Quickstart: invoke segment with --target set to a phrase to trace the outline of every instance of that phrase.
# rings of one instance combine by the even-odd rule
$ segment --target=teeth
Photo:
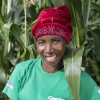
[[[53,61],[56,57],[56,55],[51,57],[47,57],[45,58],[49,61]]]

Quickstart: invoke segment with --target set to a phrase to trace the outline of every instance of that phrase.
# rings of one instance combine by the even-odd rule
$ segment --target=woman
[[[65,52],[66,46],[70,41],[71,36],[72,32],[72,28],[70,24],[71,22],[71,17],[68,8],[64,5],[61,6],[57,8],[48,8],[42,11],[40,14],[36,23],[33,27],[32,30],[32,34],[35,38],[36,40],[36,44],[37,50],[41,58],[38,58],[33,60],[29,60],[18,64],[10,77],[3,91],[4,93],[8,95],[8,97],[12,99],[13,100],[74,100],[72,96],[71,91],[65,76],[63,61],[63,56]],[[100,100],[100,91],[97,86],[95,82],[89,77],[89,75],[82,71],[80,83],[80,100]]]

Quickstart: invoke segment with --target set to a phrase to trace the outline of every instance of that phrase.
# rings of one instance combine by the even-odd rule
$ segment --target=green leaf
[[[10,29],[11,32],[18,44],[22,47],[23,47],[24,50],[24,39],[22,35],[22,31],[21,30],[17,24],[13,24]]]
[[[5,23],[2,30],[4,34],[4,58],[7,54],[9,49],[9,45],[10,41],[9,38],[10,28],[12,24],[13,23],[7,23],[6,25]]]
[[[7,8],[6,10],[7,7],[6,0],[0,0],[2,1],[2,5],[0,11],[1,9],[1,15],[3,19],[3,20],[6,19],[7,15]],[[3,17],[4,17],[5,18],[3,18]]]
[[[53,3],[55,7],[61,6],[61,5],[65,4],[64,0],[51,0]]]
[[[39,8],[44,8],[42,9],[49,7],[54,7],[54,6],[51,0],[40,0],[39,3]]]
[[[34,44],[31,45],[26,48],[29,50],[30,54],[30,58],[32,59],[36,58],[38,54],[36,48]]]
[[[96,26],[98,25],[99,27],[100,23],[100,18],[96,18],[95,20],[90,20],[89,22],[89,26],[93,25]]]
[[[64,67],[67,80],[70,87],[73,98],[73,100],[81,100],[79,98],[80,84],[80,77],[81,71],[82,57],[84,49],[84,47],[77,49],[67,48],[66,52],[66,56],[64,58]]]
[[[87,3],[86,0],[82,0],[82,11],[84,23],[84,27],[87,33],[88,22],[89,18],[90,9],[91,1],[93,0],[87,0]]]
[[[100,61],[100,37],[99,33],[97,33],[91,32],[93,36],[94,49],[94,51],[96,55],[96,59]],[[100,30],[99,29],[99,31],[100,31]]]
[[[75,44],[79,49],[83,43],[85,39],[84,30],[83,31],[83,26],[82,21],[83,23],[83,18],[81,12],[82,10],[81,5],[81,1],[79,0],[77,0],[77,2],[72,0],[68,3],[70,3],[70,9],[72,13],[72,24],[73,28],[72,39],[73,43],[75,43]],[[78,6],[78,4],[79,4],[79,5]],[[80,11],[79,12],[79,10],[80,10]]]
[[[1,13],[0,15],[0,29],[1,29],[3,28],[1,27],[5,24],[4,23]],[[2,30],[0,30],[0,31],[1,31]]]
[[[11,5],[13,0],[8,0],[7,3],[8,1],[7,6],[7,14],[9,14],[12,9],[12,6]]]
[[[98,11],[100,14],[100,5],[93,2],[92,1],[91,7],[92,5],[92,9],[94,9]]]
[[[23,22],[20,20],[24,19],[24,14],[22,14],[22,11],[24,11],[24,9],[23,5],[19,5],[19,6],[15,8],[13,14],[14,18],[14,22],[17,23],[21,22],[19,23]]]
[[[7,81],[7,80],[6,76],[1,67],[0,68],[0,94],[5,85]]]
[[[38,15],[37,17],[36,8],[36,6],[32,5],[31,7],[30,5],[29,12],[31,18],[31,22],[32,22],[37,19]],[[31,27],[32,27],[32,26],[31,25]]]

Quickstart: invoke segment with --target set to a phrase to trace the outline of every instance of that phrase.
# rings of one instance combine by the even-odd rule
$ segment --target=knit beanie
[[[32,34],[36,39],[41,36],[46,35],[57,35],[63,37],[66,41],[68,44],[70,41],[70,40],[72,33],[72,26],[70,25],[71,23],[71,16],[69,10],[66,5],[62,5],[62,6],[57,7],[59,8],[48,8],[44,10],[41,11],[37,20],[35,24],[32,28]]]

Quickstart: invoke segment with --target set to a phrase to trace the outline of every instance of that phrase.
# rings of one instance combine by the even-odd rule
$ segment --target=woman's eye
[[[37,42],[38,45],[43,45],[45,43],[42,41]]]
[[[59,43],[61,41],[57,39],[52,41],[54,42],[52,43]]]

